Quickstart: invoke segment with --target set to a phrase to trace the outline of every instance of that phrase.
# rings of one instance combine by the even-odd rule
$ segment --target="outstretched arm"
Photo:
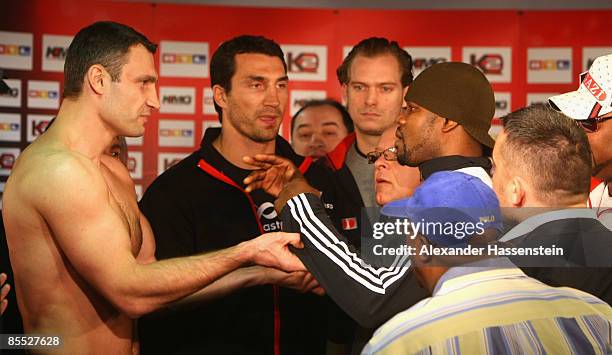
[[[324,292],[312,275],[306,271],[284,272],[284,271],[272,268],[259,266],[252,266],[237,269],[217,280],[200,290],[184,298],[170,304],[165,309],[159,310],[163,313],[202,305],[233,293],[243,288],[261,285],[272,284],[294,289],[302,293],[311,292],[322,296]]]
[[[387,268],[376,268],[369,265],[352,248],[344,236],[337,231],[318,197],[320,193],[309,184],[290,161],[276,156],[266,155],[257,155],[253,157],[245,157],[244,161],[260,168],[243,181],[252,189],[260,188],[277,197],[274,208],[281,214],[283,222],[283,231],[299,232],[305,248],[295,252],[332,299],[350,316],[366,328],[376,327],[397,313],[406,309],[427,296],[426,292],[418,284],[413,274],[409,272],[410,262],[408,255],[396,259],[395,264]]]
[[[409,270],[410,264],[409,255],[398,256],[390,267],[375,268],[365,261],[350,247],[348,242],[336,229],[327,215],[319,198],[311,193],[300,194],[296,196],[282,192],[280,198],[286,198],[287,203],[282,210],[283,229],[287,231],[300,232],[305,248],[295,251],[298,256],[334,301],[350,316],[366,328],[377,327],[394,315],[408,308],[428,295],[417,283],[413,273]]]
[[[48,163],[55,167],[46,173],[46,179],[32,189],[20,192],[27,196],[49,225],[58,244],[68,260],[79,274],[120,310],[129,316],[136,318],[205,287],[224,275],[241,266],[253,263],[292,271],[303,270],[303,264],[288,250],[288,244],[301,248],[298,234],[270,233],[226,249],[204,254],[143,264],[139,263],[131,253],[129,233],[119,212],[113,206],[113,199],[99,170],[90,160],[73,157],[64,157]],[[35,195],[32,191],[42,192]]]

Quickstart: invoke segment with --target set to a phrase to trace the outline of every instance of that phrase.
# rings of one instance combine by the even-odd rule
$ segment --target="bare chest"
[[[136,200],[135,193],[132,184],[128,184],[116,176],[111,170],[103,169],[103,175],[109,190],[111,205],[116,212],[121,218],[125,226],[129,232],[131,244],[131,250],[134,256],[137,256],[142,245],[142,232],[140,224],[140,214]]]

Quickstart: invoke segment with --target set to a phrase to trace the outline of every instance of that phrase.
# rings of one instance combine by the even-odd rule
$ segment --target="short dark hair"
[[[282,62],[286,74],[287,66],[285,60],[283,51],[277,43],[272,40],[262,36],[242,35],[222,43],[212,56],[210,65],[211,87],[218,85],[224,88],[226,92],[231,92],[231,79],[235,72],[235,56],[238,54],[252,53],[278,57]],[[222,110],[213,99],[215,109],[218,114],[220,123],[222,120]]]
[[[337,101],[332,99],[325,99],[321,100],[311,100],[306,102],[293,116],[291,122],[291,135],[293,135],[295,126],[295,122],[298,116],[305,110],[312,107],[329,106],[333,107],[341,113],[343,123],[349,133],[354,131],[353,122],[351,118],[349,113],[345,107]]]
[[[403,87],[408,86],[413,80],[412,65],[413,67],[412,58],[405,50],[400,47],[396,41],[390,41],[386,38],[372,37],[363,40],[353,47],[336,71],[340,84],[348,84],[350,80],[349,74],[351,65],[354,59],[359,55],[365,56],[370,58],[388,54],[393,56],[397,59],[401,72],[401,83]]]
[[[67,51],[64,67],[64,84],[63,97],[68,98],[74,98],[79,96],[82,91],[84,78],[88,70],[92,65],[101,64],[110,74],[112,81],[119,81],[122,67],[127,61],[127,54],[131,46],[142,44],[150,53],[155,53],[157,46],[150,41],[142,34],[130,27],[119,23],[108,21],[100,21],[92,24],[80,30],[73,39]]]
[[[528,174],[541,201],[553,206],[562,204],[566,201],[581,199],[586,200],[590,190],[590,180],[592,165],[592,156],[588,140],[585,133],[574,120],[542,104],[535,104],[511,113],[502,118],[504,131],[507,137],[505,146],[500,152],[511,165],[518,166]]]

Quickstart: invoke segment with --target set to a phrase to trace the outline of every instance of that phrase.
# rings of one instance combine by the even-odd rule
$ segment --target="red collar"
[[[348,135],[337,145],[335,149],[326,155],[327,159],[331,166],[335,170],[339,170],[344,164],[346,157],[347,152],[355,141],[356,137],[354,132]]]

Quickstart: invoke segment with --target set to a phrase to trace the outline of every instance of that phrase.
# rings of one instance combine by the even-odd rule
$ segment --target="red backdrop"
[[[98,20],[112,20],[128,24],[142,32],[154,41],[207,42],[206,64],[221,41],[244,33],[265,35],[283,45],[302,45],[291,50],[294,72],[290,74],[291,106],[314,94],[300,91],[325,91],[317,94],[340,99],[340,89],[334,71],[343,59],[343,49],[369,36],[383,36],[397,41],[404,47],[447,47],[451,60],[458,61],[469,60],[470,47],[487,47],[476,49],[474,59],[493,74],[501,69],[508,76],[505,82],[493,81],[501,113],[527,105],[527,94],[556,93],[572,90],[578,85],[578,74],[584,69],[583,52],[591,47],[612,47],[612,11],[445,11],[278,9],[112,2],[108,1],[89,2],[72,0],[40,1],[0,1],[0,44],[0,50],[7,40],[6,33],[21,32],[33,34],[31,70],[5,69],[5,77],[21,80],[22,95],[19,107],[0,105],[0,114],[20,114],[20,139],[0,140],[0,147],[23,148],[27,145],[28,128],[27,117],[32,114],[53,115],[57,110],[28,104],[28,96],[33,96],[31,80],[57,81],[61,90],[62,72],[43,71],[43,35],[73,35],[84,26]],[[184,98],[193,106],[186,105],[188,113],[158,113],[148,124],[142,144],[130,145],[131,170],[137,184],[145,188],[173,158],[159,161],[159,153],[189,153],[199,144],[204,122],[216,122],[216,116],[203,111],[203,90],[210,85],[210,78],[166,76],[162,75],[158,83],[161,88],[170,87],[168,100]],[[443,56],[433,53],[413,55],[421,64]],[[172,92],[172,87],[190,87],[189,99]],[[300,71],[319,79],[292,80]],[[284,136],[288,134],[290,111],[288,107],[283,127]],[[177,137],[190,142],[187,146],[171,146]],[[5,171],[10,169],[10,159],[3,157]],[[155,59],[160,70],[160,50]],[[507,57],[499,54],[508,49],[511,54]],[[159,119],[165,120],[165,127],[159,128]],[[530,66],[535,77],[528,80]],[[594,48],[595,53],[610,50]]]

